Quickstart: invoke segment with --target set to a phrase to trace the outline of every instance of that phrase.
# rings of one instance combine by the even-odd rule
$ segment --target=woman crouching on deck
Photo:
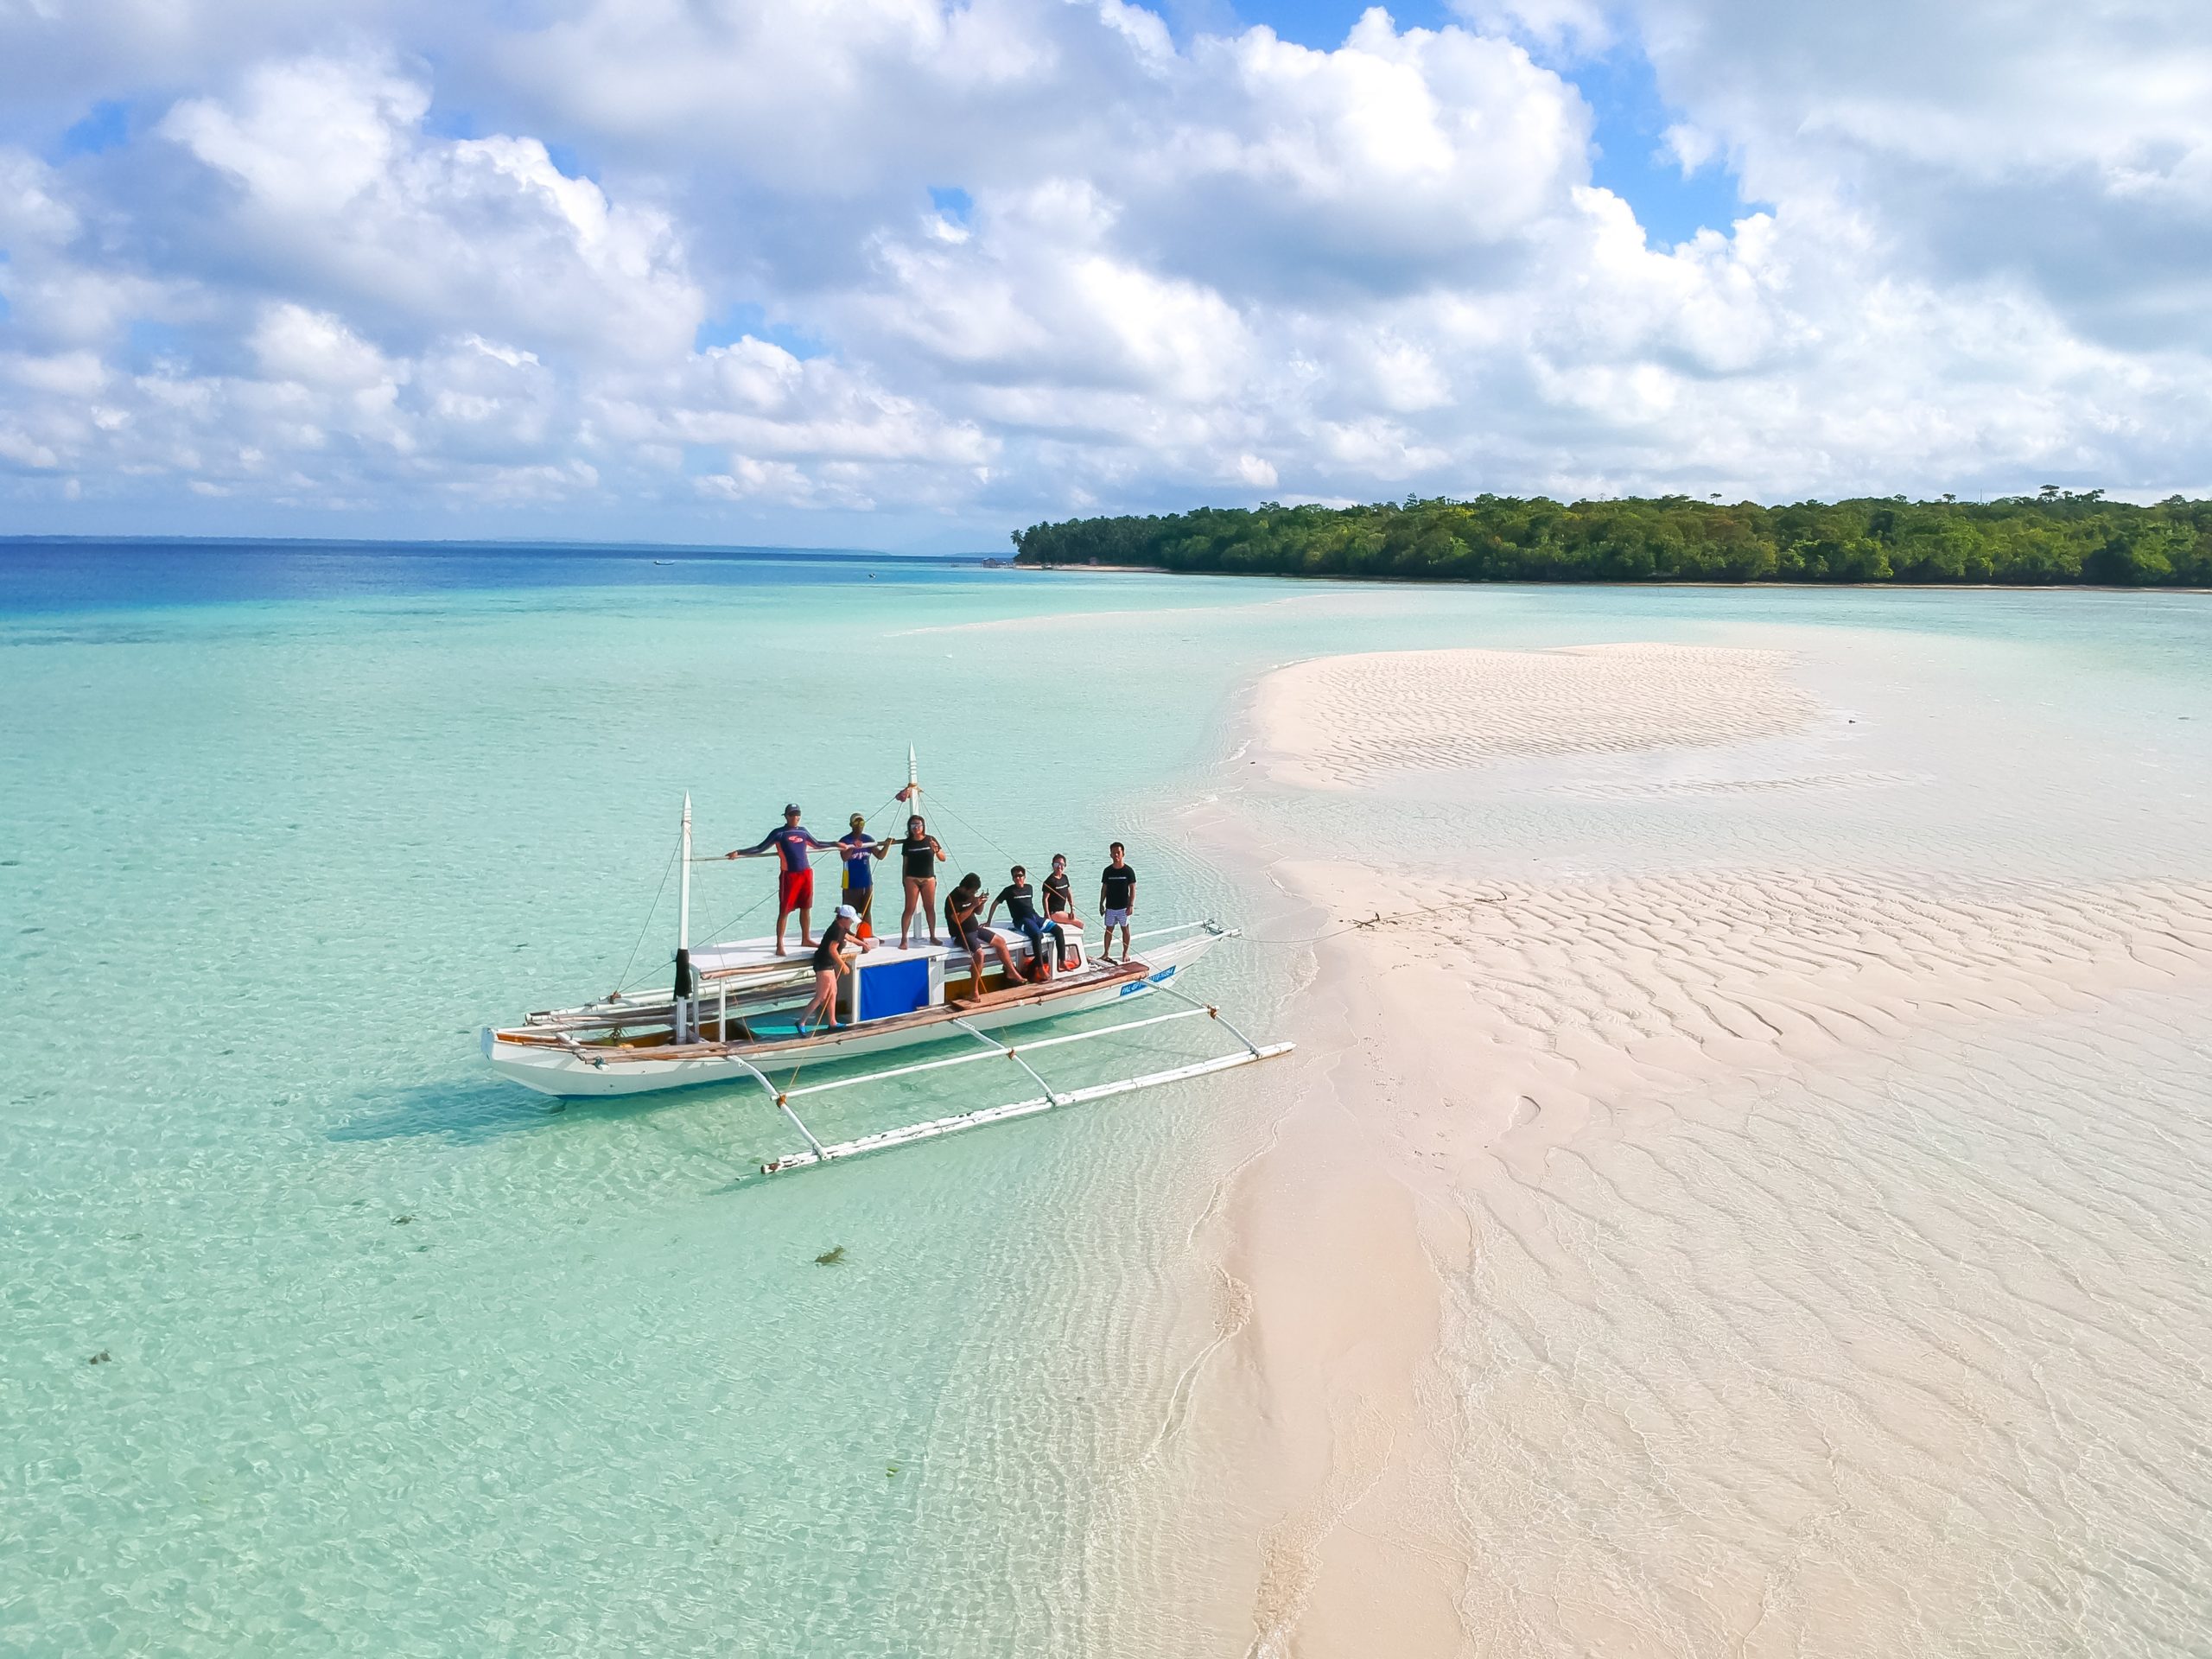
[[[804,1033],[819,1013],[826,1029],[834,1031],[844,1028],[836,1018],[839,979],[850,971],[857,955],[871,947],[864,938],[855,944],[852,937],[859,921],[857,911],[850,905],[841,905],[814,949],[810,963],[816,976],[815,994],[797,1024]]]
[[[995,951],[1010,984],[1022,982],[1026,976],[1015,962],[1004,939],[982,922],[981,915],[983,906],[981,875],[971,872],[964,876],[948,899],[946,906],[947,925],[958,945],[969,953],[971,966],[970,1000],[979,1000],[982,995],[983,955],[986,947]]]

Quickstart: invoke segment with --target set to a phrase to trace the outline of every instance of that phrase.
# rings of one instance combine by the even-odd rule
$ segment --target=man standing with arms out
[[[1099,906],[1102,914],[1103,935],[1100,961],[1111,962],[1111,944],[1117,927],[1122,934],[1124,963],[1133,952],[1129,923],[1134,912],[1136,880],[1135,869],[1124,861],[1124,845],[1117,841],[1109,846],[1109,862],[1103,872]]]
[[[890,843],[872,839],[866,832],[864,814],[855,813],[849,817],[850,832],[839,839],[843,870],[842,904],[855,912],[855,936],[864,939],[873,938],[871,920],[873,890],[871,859],[880,860],[889,850]]]
[[[810,933],[812,875],[810,861],[810,851],[839,851],[836,843],[822,843],[800,824],[801,808],[794,804],[785,808],[785,823],[753,847],[728,853],[726,858],[734,859],[777,854],[780,861],[774,953],[779,957],[787,954],[784,944],[786,919],[793,909],[799,911],[802,947],[811,949],[815,944]]]

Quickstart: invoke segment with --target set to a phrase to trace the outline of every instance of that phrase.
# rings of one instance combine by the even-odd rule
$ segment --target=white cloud
[[[423,130],[430,89],[370,56],[267,64],[251,72],[233,99],[190,99],[176,105],[156,129],[217,176],[189,200],[190,226],[172,223],[186,258],[206,267],[246,251],[257,276],[428,334],[465,325],[486,332],[517,331],[580,352],[667,353],[688,345],[705,311],[673,226],[659,210],[613,204],[593,181],[563,175],[537,137],[437,138]]]
[[[873,512],[894,541],[929,534],[995,543],[1007,524],[1096,506],[1489,489],[1975,490],[2072,477],[2140,492],[2212,486],[2212,14],[2144,0],[2090,14],[2047,0],[1933,9],[1882,0],[1847,14],[1729,0],[1466,0],[1466,26],[1402,31],[1373,10],[1325,50],[1257,28],[1176,43],[1154,12],[1116,0],[594,0],[498,17],[391,0],[302,10],[255,0],[89,0],[71,8],[0,8],[0,468],[26,500],[209,504],[195,522],[257,502],[362,525],[396,512],[601,513],[643,534]],[[1592,113],[1573,83],[1578,53],[1645,51],[1672,111],[1662,149],[1684,175],[1727,167],[1761,209],[1656,250],[1627,200],[1591,182]],[[68,156],[59,130],[102,97],[124,105],[105,152]]]
[[[2200,349],[2212,340],[2212,10],[2187,0],[2130,0],[2091,7],[2061,0],[1929,6],[1910,0],[1878,0],[1850,8],[1776,8],[1754,0],[1631,0],[1663,89],[1713,146],[1725,147],[1753,196],[1863,224],[1893,265],[1938,284],[2006,275],[2044,298],[2069,327],[2139,350],[2179,336]]]

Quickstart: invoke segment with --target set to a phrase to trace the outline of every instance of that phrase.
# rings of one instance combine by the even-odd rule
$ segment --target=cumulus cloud
[[[1319,47],[1258,27],[1176,39],[1154,12],[1122,0],[849,0],[799,8],[728,0],[589,0],[470,16],[408,0],[299,9],[252,0],[0,8],[0,487],[73,524],[124,500],[209,517],[257,503],[341,530],[430,510],[477,531],[601,519],[688,538],[867,512],[888,539],[995,543],[1009,523],[1093,508],[1476,490],[1969,491],[2066,478],[2156,493],[2212,484],[2204,355],[2212,342],[2212,19],[2177,3],[1778,9],[1745,0],[1466,0],[1452,27],[1402,29],[1379,9]],[[1643,53],[1669,106],[1662,149],[1685,174],[1725,168],[1759,206],[1665,248],[1592,173],[1593,114],[1575,79],[1590,53]],[[94,105],[106,111],[93,139],[63,136]]]
[[[500,330],[582,351],[662,355],[689,344],[704,313],[673,226],[660,211],[613,202],[594,181],[563,174],[537,137],[436,138],[423,130],[430,88],[375,60],[315,59],[257,67],[234,98],[185,99],[155,130],[201,164],[163,214],[171,250],[165,262],[326,298],[398,331]]]
[[[2128,347],[2147,347],[2179,335],[2199,349],[2212,342],[2204,274],[2212,268],[2212,9],[2171,0],[1931,6],[1888,0],[1848,8],[1777,9],[1751,0],[1633,0],[1633,8],[1665,92],[1694,117],[1695,144],[1732,156],[1753,195],[1863,224],[1893,264],[1940,284],[1999,276],[2017,282],[2050,303],[2068,327]]]

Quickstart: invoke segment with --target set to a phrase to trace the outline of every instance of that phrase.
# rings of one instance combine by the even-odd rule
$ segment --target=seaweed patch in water
[[[817,1265],[835,1265],[842,1262],[845,1254],[844,1246],[839,1245],[818,1255],[814,1259]]]

